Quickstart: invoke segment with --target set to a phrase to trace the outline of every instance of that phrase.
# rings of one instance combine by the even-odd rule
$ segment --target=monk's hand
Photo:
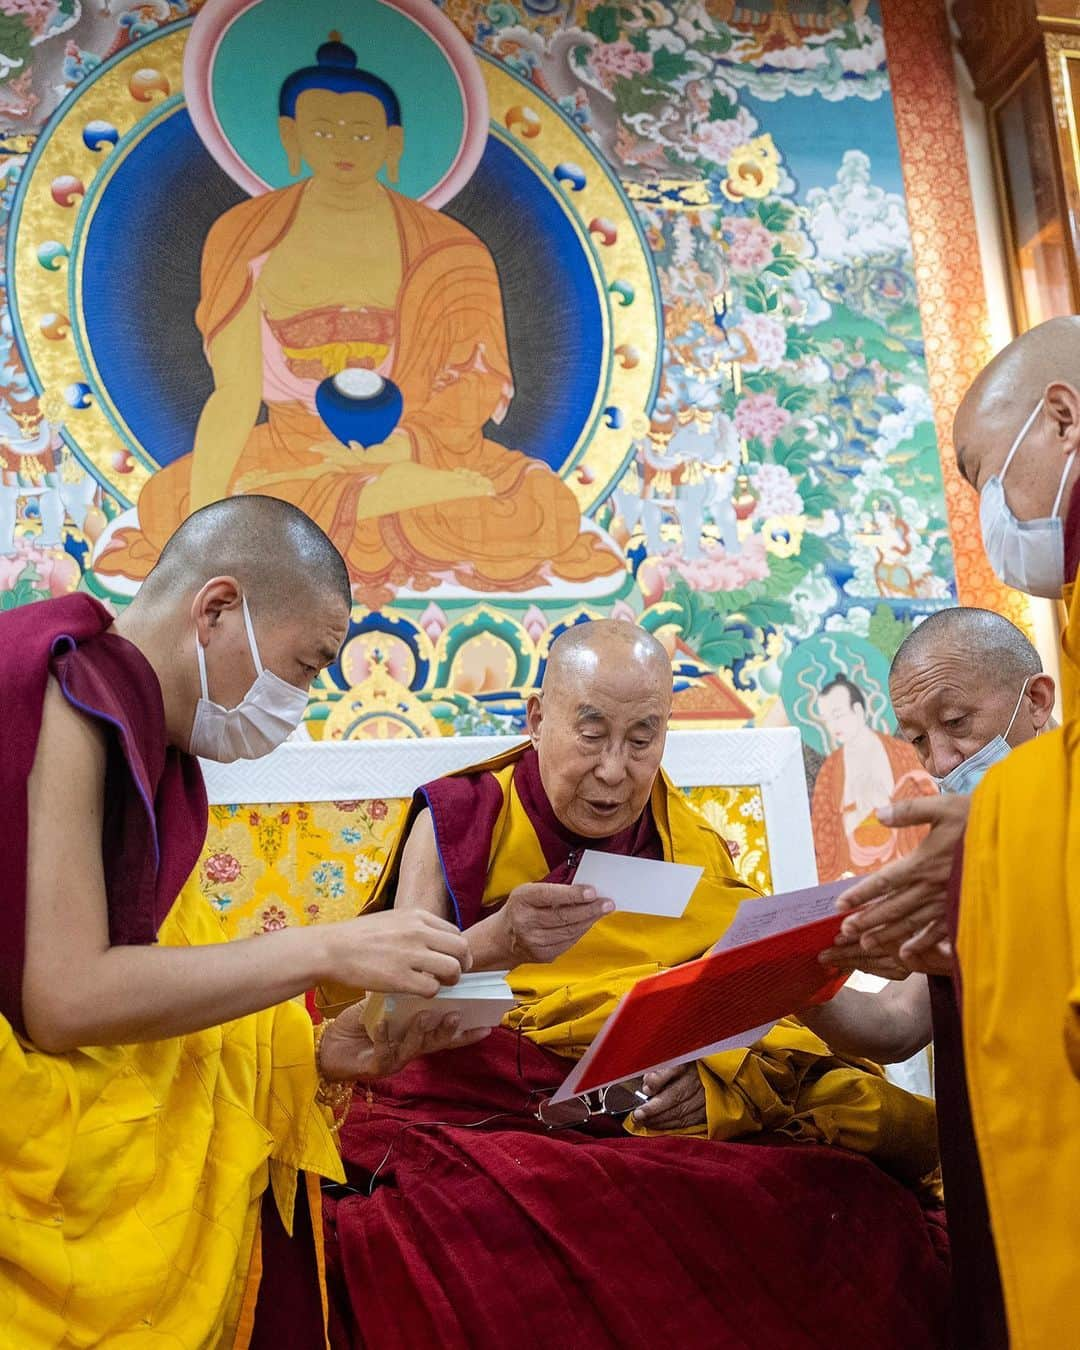
[[[707,1119],[705,1091],[695,1061],[689,1064],[655,1070],[644,1076],[642,1088],[649,1100],[633,1112],[634,1122],[651,1130],[662,1131],[684,1130],[703,1126]]]
[[[861,880],[838,897],[836,909],[847,913],[835,945],[839,948],[856,944],[871,958],[893,957],[912,970],[924,969],[920,962],[946,940],[947,889],[957,847],[966,826],[970,807],[969,795],[943,795],[903,801],[878,810],[878,819],[895,829],[930,825],[930,832],[912,853]]]
[[[592,886],[534,883],[516,887],[499,913],[503,927],[503,940],[510,965],[550,962],[574,945],[597,921],[615,910],[614,902],[598,896]]]
[[[419,908],[382,912],[324,926],[318,936],[324,944],[325,955],[320,981],[339,983],[353,989],[416,994],[431,998],[441,985],[455,985],[462,972],[470,969],[472,962],[468,941],[455,925]]]
[[[430,1010],[417,1013],[392,1035],[389,1022],[382,1020],[370,1034],[364,1025],[364,1001],[349,1007],[328,1026],[320,1044],[318,1059],[321,1076],[329,1081],[383,1078],[396,1073],[410,1061],[422,1056],[475,1043],[488,1036],[490,1029],[484,1028],[462,1032],[460,1028],[460,1014],[454,1013],[444,1016]]]
[[[826,949],[819,957],[820,964],[849,975],[856,971],[893,981],[903,981],[912,973],[911,969],[897,957],[888,955],[876,957],[866,952],[857,944],[847,944]]]

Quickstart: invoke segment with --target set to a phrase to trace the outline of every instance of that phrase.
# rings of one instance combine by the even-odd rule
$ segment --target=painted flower
[[[373,858],[360,854],[354,860],[353,871],[354,881],[362,886],[377,879],[381,870],[380,864]]]
[[[753,473],[753,488],[758,500],[757,513],[762,519],[777,517],[799,516],[803,514],[803,502],[794,478],[786,466],[770,463],[763,463],[756,466]]]
[[[382,799],[373,801],[369,805],[368,810],[370,815],[373,820],[382,820],[386,818],[388,814],[388,807],[386,802]]]
[[[305,912],[308,916],[310,922],[317,922],[321,913],[319,905],[312,903],[305,907]]]
[[[698,156],[717,165],[726,165],[734,151],[751,140],[757,128],[757,122],[745,107],[740,107],[734,117],[718,120],[707,120],[698,124],[693,133]]]
[[[735,411],[734,422],[739,435],[747,439],[757,439],[767,448],[771,448],[779,434],[791,420],[791,413],[778,405],[775,394],[768,392],[748,394],[741,399]]]
[[[242,868],[238,859],[233,855],[226,853],[213,853],[204,861],[204,873],[208,881],[215,885],[227,884],[235,881],[241,876]]]
[[[340,811],[347,813],[355,812],[359,808],[362,803],[358,800],[342,800],[333,802],[334,807]]]
[[[606,88],[612,88],[617,80],[649,73],[653,65],[652,53],[639,52],[623,37],[613,43],[598,43],[592,47],[589,58],[592,69]]]
[[[760,795],[756,793],[754,795],[742,803],[739,809],[740,815],[751,820],[760,822],[763,818],[763,804]]]
[[[757,272],[772,260],[776,238],[755,218],[736,217],[724,220],[723,233],[728,245],[726,256],[734,271]]]
[[[22,577],[30,583],[34,591],[39,592],[42,598],[63,596],[75,591],[81,578],[80,566],[63,548],[56,546],[43,548],[21,538],[17,543],[17,552],[0,555],[0,592],[14,590]]]
[[[270,905],[261,914],[263,932],[279,931],[288,927],[288,920],[285,911],[278,906]]]
[[[747,313],[740,321],[738,328],[751,345],[756,361],[748,365],[748,369],[760,368],[775,369],[784,362],[788,343],[787,329],[783,321],[771,315],[754,313]]]
[[[362,831],[347,826],[340,831],[340,837],[343,844],[347,846],[352,846],[360,843],[363,837]]]

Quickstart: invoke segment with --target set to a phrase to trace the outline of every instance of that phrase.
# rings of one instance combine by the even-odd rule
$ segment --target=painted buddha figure
[[[552,580],[584,581],[622,571],[623,561],[583,526],[574,493],[545,464],[484,438],[484,424],[503,418],[513,393],[498,277],[489,251],[470,231],[441,213],[381,185],[381,169],[393,183],[405,144],[398,100],[386,82],[357,68],[355,54],[334,35],[318,50],[317,64],[290,74],[280,92],[280,134],[294,177],[306,162],[310,178],[239,204],[214,223],[204,246],[197,316],[215,387],[200,416],[192,453],[154,473],[139,495],[137,528],[120,530],[95,565],[97,572],[142,579],[179,521],[204,504],[230,494],[258,491],[294,502],[326,530],[347,560],[357,596],[370,604],[384,603],[402,586],[423,591],[446,579],[485,592],[525,590]],[[395,431],[367,449],[337,441],[316,411],[315,394],[322,381],[354,368],[371,370],[399,387],[404,409]],[[257,423],[262,402],[269,418]]]

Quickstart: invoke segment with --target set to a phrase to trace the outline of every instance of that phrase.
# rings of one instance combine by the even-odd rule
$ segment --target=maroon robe
[[[209,808],[198,760],[168,744],[163,699],[156,673],[136,646],[109,630],[113,620],[107,609],[87,595],[76,594],[58,600],[38,602],[0,615],[0,686],[4,691],[4,716],[0,723],[0,785],[8,814],[0,846],[0,1012],[23,1034],[22,981],[25,945],[27,842],[27,782],[36,754],[48,675],[53,674],[69,703],[104,729],[107,741],[102,848],[111,945],[150,944],[196,865],[206,834]],[[279,1345],[302,1347],[321,1345],[322,1305],[305,1189],[298,1188],[293,1242],[285,1233],[269,1190],[263,1205],[263,1273],[250,1350]]]
[[[4,717],[0,721],[0,786],[7,813],[0,855],[3,859],[0,912],[0,1012],[21,1032],[28,830],[27,787],[40,733],[44,695],[50,672],[71,704],[106,730],[107,756],[102,844],[111,944],[150,944],[197,861],[207,828],[207,800],[198,761],[168,745],[161,689],[152,667],[136,647],[109,629],[113,621],[107,609],[87,595],[76,594],[57,600],[37,602],[0,615],[0,686],[4,691]]]
[[[547,1130],[533,1116],[538,1097],[563,1082],[571,1063],[502,1027],[477,1046],[430,1057],[358,1094],[340,1137],[349,1185],[329,1188],[324,1197],[333,1346],[388,1350],[529,1350],[533,1347],[651,1350],[658,1344],[714,1350],[836,1350],[865,1344],[879,1350],[934,1350],[945,1345],[948,1295],[947,1240],[938,1215],[925,1215],[916,1197],[867,1158],[842,1149],[793,1143],[768,1133],[746,1142],[721,1142],[683,1136],[633,1137],[608,1117],[581,1129]],[[480,902],[501,794],[487,773],[430,783],[418,796],[432,811],[441,861],[463,928],[483,918]],[[540,785],[535,753],[527,752],[515,768],[514,784],[540,839],[552,882],[570,881],[584,845],[648,857],[663,856],[658,833],[648,810],[625,834],[603,841],[579,839],[557,822]]]

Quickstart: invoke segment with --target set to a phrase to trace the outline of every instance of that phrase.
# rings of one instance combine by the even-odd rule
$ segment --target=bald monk
[[[932,1105],[886,1082],[877,1066],[837,1057],[796,1021],[784,1021],[752,1050],[717,1055],[680,1070],[646,1075],[633,1119],[597,1113],[586,1126],[554,1128],[546,1101],[638,978],[702,955],[722,936],[740,902],[755,893],[738,879],[723,841],[667,781],[660,768],[671,701],[671,662],[655,639],[628,623],[594,622],[571,628],[551,648],[542,690],[528,701],[529,742],[483,766],[430,783],[419,792],[376,901],[453,918],[466,934],[475,966],[506,969],[518,1004],[481,1048],[431,1058],[357,1097],[342,1134],[349,1189],[329,1206],[341,1341],[398,1350],[430,1344],[453,1350],[541,1346],[645,1347],[656,1343],[708,1347],[935,1346],[942,1344],[947,1274],[913,1186],[936,1163]],[[700,865],[705,873],[682,919],[621,913],[573,878],[584,849]],[[579,1123],[590,1105],[579,1100],[568,1115]]]
[[[326,1335],[317,1259],[318,1209],[307,1207],[306,1180],[342,1175],[325,1102],[334,1100],[337,1081],[386,1072],[412,1054],[443,1047],[457,1029],[411,1025],[399,1044],[369,1038],[353,1013],[325,1032],[316,1055],[310,1018],[292,999],[326,977],[427,994],[458,979],[468,944],[447,922],[416,909],[229,943],[195,885],[182,889],[198,858],[207,825],[207,802],[196,754],[223,761],[261,755],[283,740],[301,719],[311,679],[335,657],[348,625],[351,601],[345,564],[325,534],[297,509],[268,497],[250,497],[214,504],[188,519],[120,619],[82,593],[0,615],[0,664],[5,714],[0,727],[0,774],[4,803],[0,964],[0,1342],[13,1347],[158,1344],[200,1350],[210,1346],[321,1345]]]
[[[952,1138],[952,1153],[979,1159],[989,1217],[980,1237],[958,1240],[956,1259],[975,1271],[985,1268],[992,1229],[1006,1318],[986,1316],[964,1343],[978,1348],[1009,1344],[1016,1350],[1061,1344],[1063,1320],[1071,1316],[1079,1277],[1075,1225],[1080,1206],[1080,876],[1072,855],[1080,835],[1080,803],[1073,788],[1080,779],[1080,627],[1075,580],[1080,569],[1080,495],[1075,490],[1080,432],[1080,319],[1049,320],[1010,344],[979,376],[959,408],[954,429],[957,466],[980,497],[980,517],[986,554],[1001,580],[1030,594],[1063,600],[1069,612],[1062,645],[1063,726],[1023,747],[990,770],[971,795],[893,809],[892,824],[930,823],[931,834],[915,854],[854,887],[842,901],[853,910],[844,924],[847,937],[876,952],[906,953],[906,962],[941,968],[933,954],[943,932],[955,948],[952,1007],[935,1005],[935,1039],[951,1035],[961,1047],[971,1113],[942,1101],[941,1136]],[[977,1213],[980,1200],[965,1194],[960,1200],[967,1214]],[[993,1291],[984,1289],[974,1312],[985,1306]]]
[[[1000,614],[974,607],[952,607],[923,619],[896,651],[889,674],[889,690],[900,736],[910,745],[943,794],[969,794],[993,764],[1004,758],[1011,749],[1037,737],[1051,721],[1055,692],[1054,678],[1044,672],[1038,652],[1021,630]],[[931,1043],[931,990],[924,974],[910,973],[900,960],[886,955],[878,961],[851,945],[822,953],[822,964],[871,971],[892,981],[875,995],[847,987],[826,1004],[801,1012],[801,1019],[833,1048],[888,1064],[904,1060]],[[949,1048],[939,1044],[936,1053],[939,1080]],[[962,1089],[962,1067],[954,1077]]]

